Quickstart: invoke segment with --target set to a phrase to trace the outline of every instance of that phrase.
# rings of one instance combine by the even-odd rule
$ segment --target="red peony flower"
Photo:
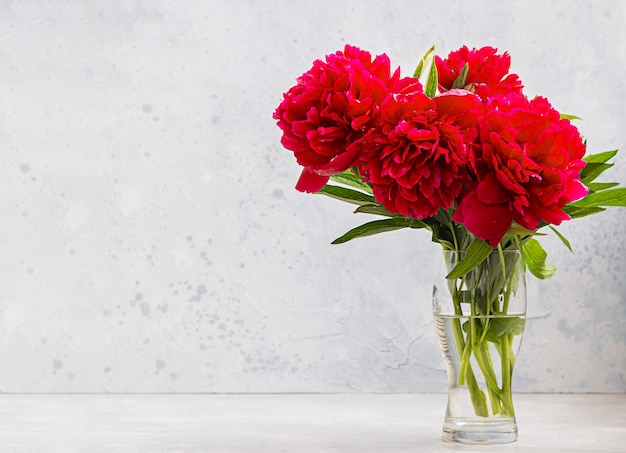
[[[300,77],[297,84],[286,93],[274,116],[283,132],[281,144],[293,152],[298,162],[304,169],[296,187],[300,191],[315,192],[325,185],[331,175],[339,173],[362,162],[367,151],[359,140],[368,130],[378,122],[380,106],[390,91],[409,91],[422,89],[417,80],[400,82],[398,69],[391,75],[389,58],[383,54],[372,60],[370,53],[347,44],[344,50],[327,56],[325,61],[316,60],[311,69]]]
[[[437,68],[439,87],[442,92],[452,89],[455,81],[462,71],[467,62],[468,70],[464,87],[459,88],[465,88],[475,93],[485,101],[490,97],[498,95],[505,95],[509,93],[522,93],[523,85],[516,74],[509,74],[510,64],[510,55],[506,52],[500,55],[496,53],[497,49],[490,47],[469,50],[465,45],[458,50],[450,53],[444,61],[436,55],[434,59]]]
[[[432,100],[422,93],[389,96],[381,106],[381,126],[369,135],[365,140],[373,142],[377,151],[362,167],[363,179],[372,185],[374,197],[391,213],[397,213],[413,218],[422,219],[434,215],[441,208],[446,209],[452,206],[466,185],[472,183],[468,172],[469,150],[467,145],[477,138],[477,123],[470,120],[481,104],[476,96],[466,91],[455,90]]]
[[[539,97],[530,101],[520,94],[513,93],[506,96],[491,98],[486,105],[486,112],[481,121],[479,146],[473,149],[470,160],[476,180],[473,185],[461,200],[452,219],[464,226],[476,236],[486,240],[495,248],[513,221],[530,230],[534,230],[543,222],[557,225],[570,218],[563,210],[565,204],[580,199],[589,192],[580,180],[580,172],[585,166],[583,159],[585,147],[578,131],[567,119],[560,119],[560,114],[554,110],[545,98]]]

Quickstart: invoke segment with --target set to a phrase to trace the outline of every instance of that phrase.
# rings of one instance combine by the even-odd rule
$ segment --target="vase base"
[[[481,421],[462,419],[447,419],[444,424],[442,437],[444,441],[462,443],[499,444],[515,442],[518,436],[517,426],[514,418],[509,419]]]

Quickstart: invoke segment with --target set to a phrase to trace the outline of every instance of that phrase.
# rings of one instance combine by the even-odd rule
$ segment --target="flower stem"
[[[459,384],[467,386],[474,409],[475,413],[480,416],[487,417],[489,414],[486,395],[481,389],[475,376],[470,363],[471,343],[470,339],[466,342],[464,338],[460,320],[459,318],[452,318],[452,324],[455,340],[457,344],[457,350],[464,352],[461,358],[461,371],[459,375]],[[468,351],[466,355],[464,351]]]
[[[513,347],[514,334],[511,330],[508,317],[509,305],[516,286],[516,264],[507,260],[500,245],[493,255],[471,272],[458,279],[449,281],[455,315],[451,325],[458,353],[459,367],[457,384],[466,386],[475,414],[482,417],[487,417],[491,415],[514,416],[514,410],[511,389],[512,372],[515,362]]]
[[[502,392],[501,397],[503,405],[504,415],[513,416],[515,415],[513,403],[512,399],[511,386],[512,367],[513,367],[515,358],[512,352],[511,334],[506,333],[501,336],[501,355],[502,377]]]
[[[498,385],[490,352],[488,343],[481,343],[477,348],[475,355],[485,379],[486,384],[490,399],[493,414],[497,414],[501,412],[501,408],[500,401],[502,392]]]
[[[461,324],[462,309],[461,308],[461,294],[456,285],[453,285],[452,293],[455,313],[456,317],[452,318],[452,327],[457,349],[461,355],[460,360],[459,384],[467,386],[475,413],[480,416],[487,417],[489,413],[487,405],[487,398],[485,394],[481,389],[475,376],[470,363],[472,344],[471,337],[465,338]]]

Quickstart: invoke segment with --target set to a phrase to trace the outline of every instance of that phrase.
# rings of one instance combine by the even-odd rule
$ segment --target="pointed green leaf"
[[[330,176],[331,180],[338,183],[361,190],[370,194],[372,193],[372,189],[370,185],[364,182],[360,175],[355,174],[350,168],[342,173]]]
[[[611,150],[613,151],[608,151],[589,155],[585,156],[583,160],[588,163],[605,163],[617,154],[618,150]]]
[[[430,229],[430,226],[426,223],[420,220],[416,219],[409,219],[409,227],[415,229],[419,229],[423,228]]]
[[[359,226],[349,231],[342,236],[334,240],[331,244],[340,244],[356,238],[369,236],[380,233],[409,227],[409,222],[402,218],[393,218],[389,219],[377,220]]]
[[[398,217],[403,218],[403,216],[398,214],[392,214],[380,204],[366,204],[358,207],[354,212],[357,213],[362,213],[378,215],[389,217]]]
[[[599,162],[591,162],[586,165],[580,173],[581,181],[583,184],[588,185],[593,181],[601,174],[605,171],[612,167],[615,164],[611,164]]]
[[[582,182],[587,185],[593,181],[601,174],[613,166],[613,164],[606,163],[617,154],[618,150],[612,150],[599,153],[587,155],[583,159],[587,164],[580,173]]]
[[[556,268],[546,263],[547,254],[539,242],[535,239],[531,238],[522,245],[522,255],[524,262],[531,273],[540,279],[545,279],[550,277],[555,273]]]
[[[507,231],[506,234],[510,235],[531,236],[535,235],[544,236],[544,233],[539,233],[534,230],[529,230],[523,227],[516,222],[512,222]]]
[[[435,221],[436,222],[428,222],[428,228],[432,233],[431,241],[437,243],[442,246],[444,250],[455,250],[455,247],[452,241],[442,235],[446,234],[445,233],[445,228],[442,228],[441,224]]]
[[[465,256],[452,270],[446,277],[446,279],[455,279],[463,276],[479,265],[492,253],[493,249],[486,241],[476,238],[475,237],[466,250]]]
[[[524,332],[525,326],[525,319],[520,317],[497,317],[490,318],[485,337],[488,341],[495,342],[499,342],[500,338],[503,334],[520,335]],[[477,336],[481,337],[484,326],[478,323],[474,325],[478,331]],[[470,327],[469,322],[465,322],[462,327],[463,331],[467,333]]]
[[[470,64],[466,63],[463,68],[461,72],[457,77],[453,83],[451,89],[461,88],[465,88],[467,75],[469,69],[469,65]]]
[[[525,326],[525,319],[520,317],[495,317],[491,320],[489,329],[492,330],[495,336],[500,336],[504,334],[520,335],[524,332]]]
[[[560,116],[561,119],[575,120],[583,120],[579,117],[574,115],[561,113]]]
[[[430,70],[424,91],[424,92],[429,98],[433,98],[437,94],[438,84],[438,74],[436,66],[433,60],[431,65]]]
[[[435,48],[434,44],[424,55],[420,61],[419,62],[414,72],[413,77],[416,78],[420,78],[422,74],[425,65],[430,56],[432,55],[435,49]]]
[[[579,207],[568,204],[562,209],[572,218],[579,218],[599,213],[605,211],[606,209],[599,207]]]
[[[315,193],[321,194],[346,202],[359,205],[370,204],[376,204],[375,199],[370,195],[351,189],[337,186],[327,185]]]
[[[588,184],[588,188],[592,191],[595,192],[604,190],[609,189],[615,187],[619,185],[619,183],[615,182],[607,182],[603,183],[592,183]]]
[[[598,192],[594,192],[589,194],[584,198],[571,204],[572,206],[581,207],[596,207],[619,206],[626,207],[626,188],[614,188]]]
[[[573,253],[573,251],[570,243],[554,226],[550,225],[549,227],[557,236],[569,250],[569,251]]]

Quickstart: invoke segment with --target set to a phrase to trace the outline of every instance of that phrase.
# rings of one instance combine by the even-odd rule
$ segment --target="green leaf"
[[[569,250],[569,251],[573,253],[573,251],[570,243],[554,226],[550,225],[549,227],[557,236]]]
[[[433,60],[430,70],[424,91],[424,92],[429,98],[433,98],[437,94],[438,82],[438,74],[436,66]]]
[[[461,72],[457,77],[453,83],[451,89],[461,88],[465,88],[467,75],[469,69],[469,65],[470,64],[466,63],[463,68]]]
[[[340,244],[356,238],[369,236],[380,233],[409,227],[409,222],[402,218],[392,218],[390,219],[376,220],[357,227],[349,231],[342,236],[334,240],[331,244]]]
[[[618,206],[626,207],[626,188],[615,188],[597,192],[590,193],[584,198],[571,204],[572,206],[581,207],[595,207]]]
[[[531,236],[535,235],[542,236],[546,235],[543,233],[539,233],[534,230],[529,230],[523,227],[515,222],[512,222],[507,231],[506,234],[511,235]]]
[[[496,343],[500,342],[500,337],[505,334],[516,335],[520,335],[524,332],[525,326],[525,318],[512,316],[502,317],[495,317],[489,318],[489,323],[487,327],[487,333],[484,335],[486,340]],[[476,323],[474,327],[478,329],[477,336],[482,336],[484,325],[480,323]],[[470,321],[463,323],[462,329],[467,333],[470,327]]]
[[[430,226],[426,223],[420,220],[416,219],[409,219],[409,227],[415,229],[419,229],[423,228],[430,229]]]
[[[599,207],[579,207],[568,204],[562,209],[572,218],[579,218],[599,213],[605,211],[606,209]]]
[[[362,192],[347,188],[329,185],[328,184],[315,193],[321,194],[346,202],[359,205],[370,204],[376,204],[375,199],[371,196]]]
[[[416,78],[420,78],[422,74],[425,65],[427,61],[433,53],[435,50],[435,46],[433,45],[424,55],[420,61],[419,62],[414,72],[413,77]]]
[[[520,335],[524,332],[525,326],[525,319],[520,317],[495,317],[491,319],[489,328],[490,332],[496,336],[500,336],[504,334]]]
[[[561,113],[560,116],[561,119],[575,120],[583,120],[579,117],[574,115]]]
[[[481,239],[475,238],[474,239],[467,248],[465,252],[465,256],[452,270],[446,277],[446,279],[455,279],[463,276],[482,263],[491,253],[493,249],[487,242]]]
[[[588,184],[588,189],[589,187],[590,191],[595,192],[605,190],[619,185],[619,183],[615,182],[607,182],[603,183],[599,182],[601,183],[592,183]]]
[[[614,164],[603,163],[599,162],[591,162],[586,165],[580,173],[581,181],[583,184],[588,185],[593,181],[601,174],[605,171],[614,166]]]
[[[551,277],[557,269],[546,262],[547,254],[539,242],[535,239],[531,238],[522,245],[522,255],[524,262],[532,274],[541,279],[545,279]]]
[[[611,150],[613,151],[608,151],[589,155],[585,156],[583,160],[588,163],[605,163],[617,154],[618,150]]]
[[[360,176],[355,174],[350,168],[342,173],[330,176],[330,179],[335,182],[361,190],[370,194],[372,194],[372,189],[370,185],[364,182]]]
[[[448,238],[447,229],[443,228],[441,224],[437,222],[429,222],[428,229],[432,232],[432,236],[431,241],[440,244],[444,250],[455,250],[455,247],[452,238]]]
[[[380,204],[366,204],[358,207],[354,212],[357,213],[364,213],[368,214],[379,215],[389,217],[396,217],[403,218],[403,216],[398,214],[392,214]]]

